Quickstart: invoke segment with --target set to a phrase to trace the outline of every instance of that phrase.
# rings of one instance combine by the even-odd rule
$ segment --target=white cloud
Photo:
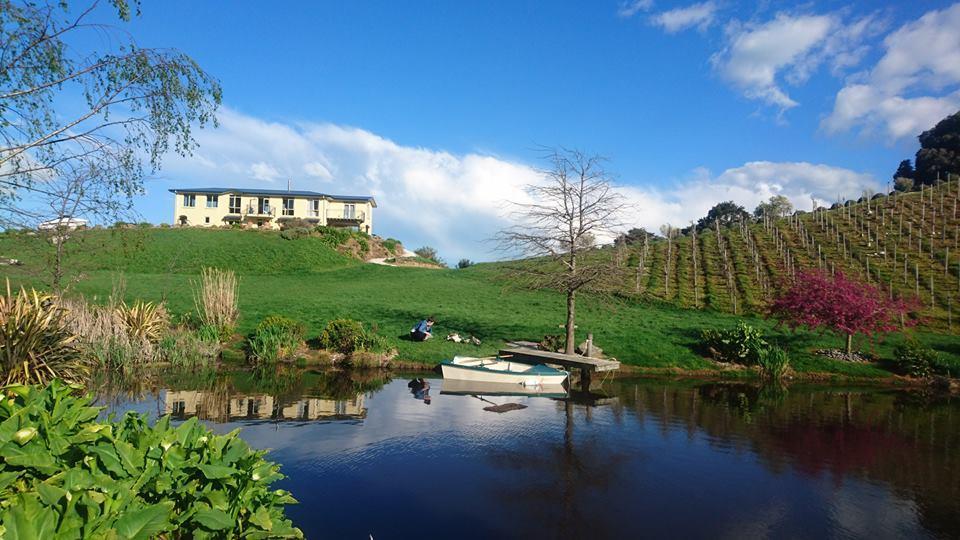
[[[325,181],[333,180],[333,176],[328,167],[323,163],[315,161],[303,164],[303,170],[306,175]]]
[[[316,190],[333,194],[372,195],[379,201],[373,225],[377,234],[399,238],[410,248],[431,245],[451,262],[463,257],[484,261],[495,257],[486,241],[507,223],[508,201],[526,202],[525,186],[542,180],[536,169],[526,164],[477,153],[458,155],[440,150],[403,146],[363,129],[324,123],[285,124],[267,122],[223,107],[220,114],[220,128],[196,132],[203,159],[171,157],[165,163],[165,174],[175,186],[203,185],[249,187],[262,186],[265,174],[272,179],[291,179],[294,189]],[[865,186],[879,187],[871,176],[825,165],[756,161],[714,175],[699,167],[669,190],[638,186],[620,187],[634,210],[627,224],[657,230],[663,222],[681,226],[704,215],[715,203],[730,199],[751,209],[774,194],[786,194],[797,207],[808,208],[811,194],[825,202],[840,196],[857,196]]]
[[[249,168],[250,176],[255,179],[271,182],[277,179],[280,173],[272,166],[264,162],[260,161],[252,164]]]
[[[619,17],[625,18],[629,18],[642,11],[647,11],[651,9],[654,3],[653,0],[625,0],[620,3],[617,13]]]
[[[858,19],[845,21],[839,14],[792,14],[780,13],[770,20],[760,23],[732,23],[727,26],[725,47],[711,58],[713,66],[723,78],[742,91],[746,97],[777,108],[781,113],[800,104],[785,91],[785,84],[795,86],[802,84],[822,66],[827,65],[833,74],[839,76],[845,71],[859,64],[869,49],[867,41],[885,28],[886,22],[876,14],[870,14]]]
[[[833,133],[858,128],[868,131],[882,131],[891,139],[914,136],[931,127],[942,118],[960,109],[960,31],[960,2],[946,9],[930,11],[917,20],[906,24],[884,38],[884,55],[871,70],[858,76],[837,93],[832,113],[821,123],[824,130]]]
[[[685,7],[672,9],[655,15],[651,17],[651,21],[656,25],[662,27],[667,33],[675,33],[685,29],[695,27],[702,31],[709,27],[714,22],[717,9],[716,4],[711,0],[706,1]]]
[[[827,35],[838,25],[838,20],[831,16],[790,16],[781,14],[774,19],[761,25],[732,30],[727,47],[711,59],[722,76],[742,90],[748,98],[756,99],[785,110],[799,105],[781,87],[781,83],[777,79],[778,73],[794,67],[790,77],[792,85],[803,81],[819,63],[815,51],[826,42]]]
[[[220,127],[195,132],[204,160],[171,156],[165,162],[164,172],[172,184],[254,187],[270,181],[291,179],[294,189],[315,190],[333,194],[374,195],[379,205],[375,214],[374,233],[399,238],[412,248],[430,244],[439,250],[442,256],[455,262],[459,258],[490,259],[489,246],[483,242],[503,225],[504,203],[509,200],[525,200],[524,186],[537,181],[539,175],[531,167],[492,156],[476,154],[456,155],[439,150],[404,146],[362,129],[322,123],[287,124],[267,122],[224,107],[220,113]]]
[[[676,226],[684,226],[704,216],[712,206],[719,202],[731,200],[751,211],[761,202],[775,195],[783,195],[789,198],[796,209],[811,210],[811,198],[816,198],[819,206],[829,205],[838,200],[860,196],[864,189],[879,190],[883,187],[871,175],[833,166],[803,162],[780,162],[756,161],[726,170],[715,176],[701,168],[694,170],[690,179],[681,182],[668,191],[635,186],[627,187],[623,190],[635,204],[636,212],[631,221],[653,231],[657,231],[660,225],[668,222]]]

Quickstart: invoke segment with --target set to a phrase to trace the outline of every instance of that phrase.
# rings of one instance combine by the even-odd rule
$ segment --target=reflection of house
[[[170,189],[176,194],[174,205],[174,223],[183,226],[221,226],[235,223],[243,225],[277,229],[283,222],[298,219],[312,224],[351,229],[372,234],[373,210],[377,205],[372,196],[343,196],[307,191],[225,188],[191,188],[187,189]]]
[[[265,394],[243,395],[236,394],[230,395],[220,392],[190,391],[167,391],[164,396],[164,413],[180,419],[196,416],[204,420],[223,421],[246,420],[309,420],[360,419],[365,418],[364,394],[358,393],[353,399],[339,400],[311,397],[303,397],[288,403],[282,403],[277,398]]]

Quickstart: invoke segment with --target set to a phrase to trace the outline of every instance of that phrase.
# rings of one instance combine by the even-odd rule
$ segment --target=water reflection
[[[952,396],[872,388],[844,388],[795,385],[789,388],[696,382],[615,379],[588,393],[519,392],[466,386],[421,376],[393,378],[378,372],[326,373],[283,369],[256,373],[168,374],[138,381],[135,390],[118,392],[119,384],[104,390],[101,400],[115,410],[132,408],[182,419],[197,415],[219,432],[242,426],[241,436],[258,448],[268,448],[288,476],[280,487],[291,490],[302,503],[289,511],[309,537],[419,537],[423,534],[395,528],[410,519],[428,524],[434,536],[468,538],[555,538],[829,536],[960,537],[960,400]],[[522,405],[506,414],[491,414],[489,406]]]
[[[163,394],[164,409],[162,413],[172,415],[173,419],[182,420],[195,416],[202,420],[209,420],[217,422],[227,422],[243,420],[271,420],[275,421],[294,420],[302,421],[323,420],[359,420],[366,417],[366,410],[363,393],[358,393],[350,399],[328,399],[316,397],[306,397],[286,402],[267,394],[235,394],[189,390],[179,391],[168,391]]]

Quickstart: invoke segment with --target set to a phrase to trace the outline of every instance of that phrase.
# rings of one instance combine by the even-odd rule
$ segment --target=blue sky
[[[504,200],[523,199],[522,185],[537,181],[538,145],[562,145],[608,156],[608,167],[635,205],[629,223],[655,229],[666,221],[680,226],[703,214],[713,203],[732,198],[752,209],[760,199],[782,192],[806,210],[812,196],[826,202],[885,186],[900,160],[914,155],[919,131],[960,107],[960,5],[933,1],[848,3],[844,2],[616,1],[603,2],[307,2],[271,5],[260,2],[147,2],[140,17],[125,26],[141,46],[176,48],[190,55],[221,81],[225,93],[221,128],[196,133],[201,146],[193,158],[171,157],[136,207],[148,221],[172,221],[170,186],[227,185],[285,187],[288,178],[296,188],[348,194],[373,194],[379,202],[375,232],[399,238],[409,246],[435,245],[446,259],[493,257],[483,240],[504,223]]]

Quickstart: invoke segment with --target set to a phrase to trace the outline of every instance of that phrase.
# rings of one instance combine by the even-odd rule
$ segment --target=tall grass
[[[77,337],[69,328],[65,309],[55,301],[53,296],[22,288],[15,296],[12,292],[8,281],[6,294],[0,297],[0,363],[4,383],[45,384],[56,377],[71,382],[82,382],[88,374],[87,366],[76,345]]]
[[[283,360],[291,360],[303,345],[303,338],[306,330],[303,324],[286,317],[274,315],[265,318],[257,327],[254,332],[248,340],[248,346],[251,358],[258,363],[272,363]]]
[[[164,304],[137,301],[130,305],[117,301],[121,291],[116,287],[105,305],[89,303],[82,298],[61,299],[60,304],[67,312],[67,326],[77,338],[77,345],[81,352],[97,364],[112,368],[127,368],[161,362],[168,362],[179,367],[193,367],[210,363],[219,354],[219,342],[207,342],[187,327],[172,327]]]
[[[202,325],[209,326],[217,329],[222,340],[228,337],[234,330],[239,317],[238,298],[238,282],[235,273],[231,270],[225,270],[214,268],[203,268],[199,281],[194,292],[194,302],[198,317]]]
[[[91,304],[82,298],[61,299],[59,304],[67,310],[67,325],[71,332],[77,336],[78,346],[83,353],[99,364],[111,367],[151,363],[159,360],[159,352],[156,346],[159,336],[159,329],[153,328],[148,331],[143,325],[152,326],[153,322],[138,321],[132,332],[127,325],[128,310],[122,304],[116,303],[116,297],[112,295],[106,305]],[[165,314],[161,306],[154,309],[156,319],[160,319],[160,313]],[[157,340],[148,339],[147,334],[156,335]],[[134,319],[143,319],[135,316]]]
[[[788,373],[790,366],[789,357],[786,351],[776,345],[762,351],[758,356],[757,364],[760,370],[760,374],[762,378],[774,381],[782,380]]]

